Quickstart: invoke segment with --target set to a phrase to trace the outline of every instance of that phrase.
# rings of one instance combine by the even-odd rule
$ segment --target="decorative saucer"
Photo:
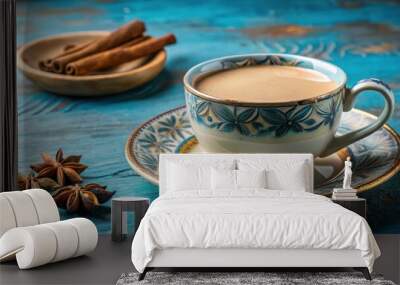
[[[370,189],[386,181],[400,169],[400,137],[390,126],[386,125],[371,135],[325,158],[317,158],[315,162],[315,193],[329,195],[333,188],[338,188],[342,185],[344,160],[350,155],[353,165],[352,185],[360,192]],[[126,158],[133,170],[154,184],[158,184],[158,157],[160,153],[187,153],[204,152],[193,134],[185,106],[181,106],[158,115],[144,123],[133,131],[127,140],[125,151]],[[338,131],[339,135],[372,123],[377,117],[364,111],[353,109],[352,111],[344,113]]]

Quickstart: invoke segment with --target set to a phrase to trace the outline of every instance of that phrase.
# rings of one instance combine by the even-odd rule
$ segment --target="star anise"
[[[51,192],[60,187],[57,182],[50,178],[45,178],[47,177],[40,178],[36,177],[34,173],[31,173],[26,176],[20,175],[18,175],[17,180],[17,185],[19,190],[33,189],[38,188],[47,190]]]
[[[62,187],[55,191],[52,195],[58,207],[66,209],[69,213],[91,213],[94,209],[94,208],[107,201],[112,197],[115,191],[110,192],[106,190],[106,186],[102,186],[95,183],[91,183],[86,185],[80,185],[78,184],[67,186]]]
[[[54,160],[49,154],[45,153],[42,154],[43,163],[31,165],[32,170],[33,170],[38,174],[36,178],[43,178],[45,177],[55,179],[59,185],[63,186],[65,185],[78,183],[82,180],[80,174],[88,167],[80,162],[81,156],[73,155],[64,158],[62,149],[60,148],[57,152]]]

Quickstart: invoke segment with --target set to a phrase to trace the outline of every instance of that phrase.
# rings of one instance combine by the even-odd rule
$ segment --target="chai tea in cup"
[[[288,66],[264,65],[258,65],[220,71],[199,78],[194,86],[201,92],[217,98],[245,102],[264,103],[289,102],[310,99],[329,92],[337,88],[338,84],[322,73],[314,70]]]

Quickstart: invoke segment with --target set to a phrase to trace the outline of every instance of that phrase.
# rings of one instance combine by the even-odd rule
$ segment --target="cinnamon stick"
[[[42,70],[49,72],[53,72],[52,67],[53,61],[56,59],[74,52],[81,50],[90,44],[91,43],[85,43],[87,44],[79,45],[69,45],[65,47],[64,48],[64,52],[52,59],[50,59],[39,61],[39,68]],[[122,45],[119,47],[128,47],[148,39],[151,37],[149,36],[141,36]]]
[[[86,47],[81,50],[65,55],[53,60],[52,64],[52,68],[55,72],[59,73],[63,73],[66,65],[69,63],[91,55],[97,53],[116,47],[143,34],[145,30],[145,24],[141,21],[133,21],[119,28],[106,37],[102,38],[91,43]]]
[[[39,61],[38,65],[40,69],[46,71],[51,72],[52,70],[53,61],[58,58],[68,55],[81,50],[84,48],[85,48],[92,42],[87,42],[89,43],[78,44],[80,45],[75,45],[71,44],[64,47],[63,52],[59,54],[53,58]]]
[[[92,41],[77,45],[71,45],[64,47],[64,49],[62,53],[56,56],[56,58],[58,58],[62,56],[68,55],[81,50],[85,48],[94,41]]]
[[[70,44],[65,46],[62,53],[51,59],[43,60],[39,61],[38,65],[41,70],[49,72],[52,72],[52,65],[54,60],[61,57],[78,51],[83,49],[87,47],[91,42],[90,42],[78,45]],[[149,36],[142,36],[137,38],[136,38],[122,45],[121,46],[121,47],[125,47],[133,45],[150,38]]]
[[[129,47],[139,43],[147,40],[151,38],[151,37],[147,35],[145,36],[141,36],[130,41],[118,47],[115,48],[118,48]]]
[[[161,50],[164,46],[175,43],[177,38],[172,34],[168,34],[159,38],[152,38],[128,47],[119,47],[92,55],[70,63],[66,66],[66,73],[69,75],[86,75],[92,72],[120,65],[120,64],[134,60],[151,54]]]
[[[50,68],[46,66],[46,60],[40,60],[38,63],[38,65],[39,69],[47,72],[51,72],[51,69]]]
[[[64,46],[63,51],[66,52],[69,50],[70,50],[77,47],[77,45],[75,44],[66,44],[68,45]]]

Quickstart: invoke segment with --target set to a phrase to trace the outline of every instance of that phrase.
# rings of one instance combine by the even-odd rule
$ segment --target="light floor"
[[[121,274],[125,272],[130,272],[135,271],[130,259],[130,253],[131,239],[120,243],[113,243],[109,235],[99,236],[99,243],[97,249],[89,255],[28,270],[19,270],[14,261],[0,265],[0,285],[32,284],[99,284],[115,284]],[[392,280],[398,284],[400,280],[400,235],[375,235],[376,239],[382,251],[382,257],[377,260],[375,266],[375,272],[384,275],[386,279]]]

